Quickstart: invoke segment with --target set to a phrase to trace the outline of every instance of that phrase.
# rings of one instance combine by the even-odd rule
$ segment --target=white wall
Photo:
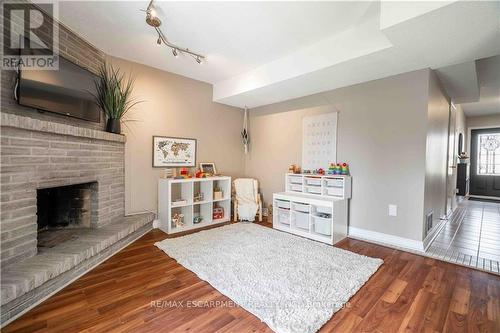
[[[428,93],[427,118],[426,150],[425,177],[424,212],[424,218],[429,212],[433,211],[433,225],[437,225],[440,218],[445,215],[447,166],[448,135],[449,115],[449,102],[434,71],[429,71]],[[425,234],[423,228],[422,235]]]
[[[273,192],[284,191],[284,175],[291,163],[301,164],[301,126],[302,116],[339,110],[337,159],[350,164],[353,181],[353,196],[350,202],[350,225],[356,227],[420,241],[422,237],[426,142],[428,94],[428,84],[429,70],[425,69],[322,93],[250,110],[250,123],[251,145],[245,166],[246,175],[260,180],[265,202],[271,202]],[[388,204],[398,204],[398,217],[388,217]]]
[[[138,121],[128,122],[124,129],[127,139],[125,153],[126,200],[125,205],[127,214],[146,210],[157,211],[157,182],[162,173],[162,169],[152,168],[152,136],[156,135],[193,138],[197,138],[197,162],[215,162],[218,172],[232,176],[241,176],[244,171],[244,157],[240,134],[244,113],[239,109],[212,102],[212,85],[129,61],[117,58],[109,58],[113,64],[126,73],[131,72],[136,78],[134,93],[138,99],[144,100],[129,117]]]

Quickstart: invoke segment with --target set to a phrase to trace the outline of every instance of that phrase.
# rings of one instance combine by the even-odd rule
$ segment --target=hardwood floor
[[[170,258],[154,246],[154,242],[166,239],[166,234],[157,230],[153,230],[44,302],[4,328],[2,332],[229,332],[272,332],[269,328],[257,318],[242,308],[232,306],[229,299]],[[385,262],[381,267],[349,302],[346,307],[338,312],[326,323],[320,332],[500,332],[500,277],[495,275],[348,238],[338,246],[363,255],[382,258]],[[203,301],[204,307],[188,306],[188,301]],[[213,306],[217,301],[221,301],[222,306]]]

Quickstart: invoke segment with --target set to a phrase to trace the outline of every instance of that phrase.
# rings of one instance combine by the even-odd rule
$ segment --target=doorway
[[[470,176],[470,196],[500,197],[500,128],[489,128],[487,129],[479,129],[471,130],[471,153]]]

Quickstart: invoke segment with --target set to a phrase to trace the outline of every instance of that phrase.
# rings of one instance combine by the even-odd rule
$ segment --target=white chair
[[[262,222],[262,203],[261,196],[259,192],[259,186],[257,180],[250,178],[238,178],[233,181],[233,186],[234,192],[233,196],[234,214],[234,221],[242,220],[255,221],[255,215],[258,214],[259,223]]]

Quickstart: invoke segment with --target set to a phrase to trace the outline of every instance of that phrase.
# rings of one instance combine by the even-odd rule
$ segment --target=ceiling
[[[500,56],[495,56],[479,60],[475,62],[476,66],[479,92],[478,99],[467,103],[461,103],[462,108],[466,116],[469,117],[496,114],[500,114]]]
[[[500,2],[467,2],[455,1],[433,2],[381,2],[377,1],[353,2],[156,2],[158,15],[163,21],[162,29],[172,42],[206,55],[207,61],[200,65],[187,56],[174,58],[166,47],[157,45],[154,30],[145,23],[145,14],[139,10],[146,8],[148,1],[59,1],[59,20],[106,53],[213,84],[213,99],[218,102],[239,107],[254,107],[286,100],[422,68],[442,68],[500,54]],[[479,88],[482,97],[489,89],[487,84]],[[460,69],[465,73],[470,73],[474,66]],[[477,66],[478,77],[481,81],[481,66]],[[464,108],[473,112],[473,107],[463,104]]]

